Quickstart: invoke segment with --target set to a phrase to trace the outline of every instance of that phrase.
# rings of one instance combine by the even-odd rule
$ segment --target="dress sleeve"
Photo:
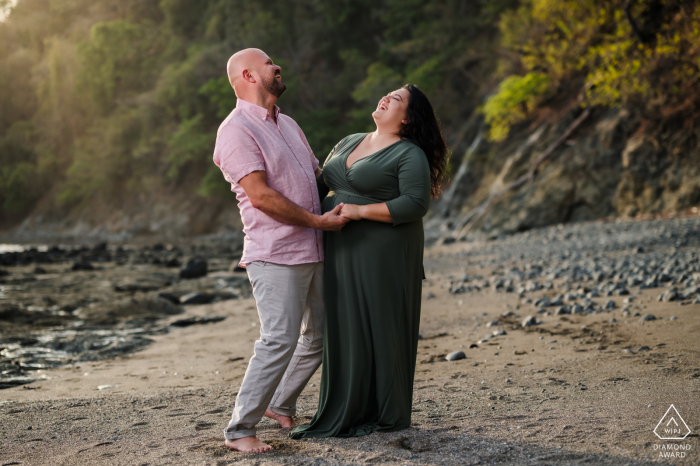
[[[429,205],[431,185],[429,164],[423,151],[418,146],[413,146],[404,152],[400,157],[397,168],[398,182],[400,195],[396,198],[386,202],[394,225],[420,220],[427,213]]]
[[[234,125],[229,125],[217,135],[217,139],[213,158],[214,162],[222,171],[226,180],[231,183],[237,183],[244,177],[254,171],[266,171],[264,159],[262,152],[255,139],[242,128]]]
[[[321,202],[327,196],[330,191],[330,189],[325,182],[323,173],[321,176],[317,178],[317,186]],[[323,168],[327,164],[330,159],[334,156],[338,149],[343,143],[344,139],[343,139],[332,148],[325,160],[323,164]]]

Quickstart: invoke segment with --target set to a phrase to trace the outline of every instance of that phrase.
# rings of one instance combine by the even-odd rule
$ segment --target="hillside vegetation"
[[[425,89],[437,110],[454,153],[453,172],[480,121],[485,120],[489,141],[506,141],[515,124],[549,116],[553,109],[565,107],[621,107],[655,121],[680,110],[691,124],[697,116],[700,69],[700,5],[690,0],[646,0],[609,2],[601,0],[434,0],[352,0],[257,0],[21,0],[13,7],[8,0],[0,0],[8,16],[0,25],[0,227],[14,226],[37,208],[53,212],[75,212],[94,202],[115,206],[142,193],[178,191],[200,198],[225,196],[229,189],[210,159],[219,122],[235,107],[235,96],[225,76],[225,62],[232,53],[244,47],[261,47],[281,66],[288,89],[278,104],[302,126],[318,158],[323,159],[333,145],[347,134],[372,128],[371,111],[381,95],[410,81]]]

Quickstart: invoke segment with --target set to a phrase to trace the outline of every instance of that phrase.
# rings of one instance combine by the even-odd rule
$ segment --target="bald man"
[[[340,230],[348,220],[338,215],[341,205],[322,216],[316,177],[322,173],[302,130],[290,117],[283,115],[275,104],[286,88],[281,76],[281,69],[260,49],[245,49],[233,55],[227,63],[228,78],[237,96],[237,106],[218,129],[214,159],[238,199],[245,237],[240,266],[246,268],[251,282],[260,320],[260,338],[254,343],[254,351],[237,396],[232,418],[224,432],[226,446],[239,451],[262,452],[272,448],[256,438],[256,425],[264,415],[276,420],[284,427],[295,426],[296,400],[322,360],[324,316],[323,297],[323,246],[321,230]]]

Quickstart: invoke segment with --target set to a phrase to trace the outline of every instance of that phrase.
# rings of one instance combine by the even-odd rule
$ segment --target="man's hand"
[[[335,208],[323,215],[318,218],[318,225],[314,228],[321,230],[332,231],[336,231],[341,230],[350,219],[340,216],[339,213],[342,208],[344,208],[344,204],[341,203],[335,207]]]
[[[268,186],[265,171],[255,171],[240,179],[239,183],[250,200],[252,206],[278,221],[294,225],[304,226],[321,230],[334,231],[340,230],[349,220],[337,215],[344,204],[340,204],[322,216],[316,215],[299,206]]]

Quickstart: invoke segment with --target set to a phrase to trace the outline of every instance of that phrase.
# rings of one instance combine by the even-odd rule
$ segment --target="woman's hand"
[[[340,216],[348,219],[349,220],[362,220],[361,210],[361,206],[350,204],[345,204],[342,208],[339,213]]]

